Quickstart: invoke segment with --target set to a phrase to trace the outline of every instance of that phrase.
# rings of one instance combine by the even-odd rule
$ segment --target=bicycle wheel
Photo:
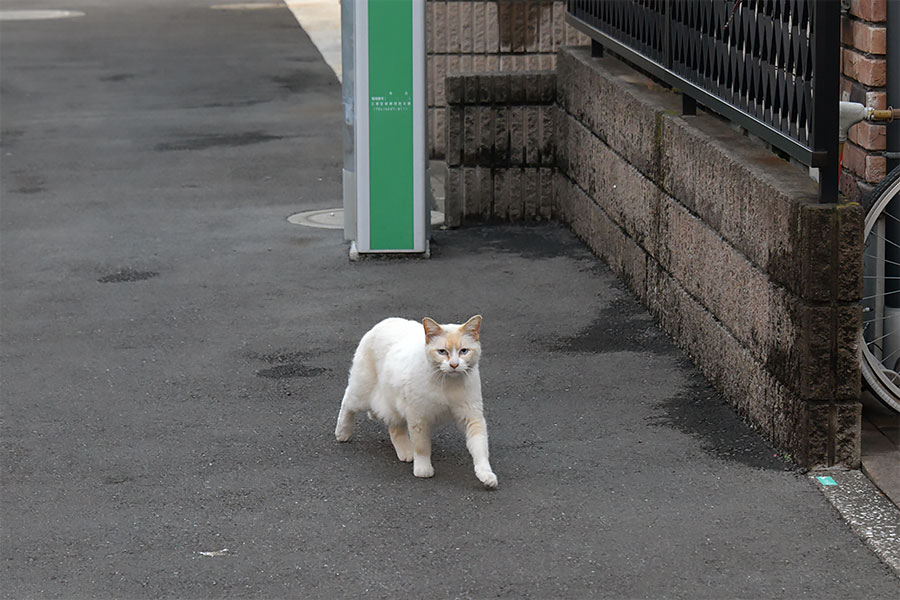
[[[863,318],[862,342],[860,346],[860,362],[864,381],[878,399],[895,411],[900,412],[900,193],[900,166],[891,171],[875,189],[864,205],[866,212],[864,235],[865,250],[864,261],[864,290],[862,302]]]

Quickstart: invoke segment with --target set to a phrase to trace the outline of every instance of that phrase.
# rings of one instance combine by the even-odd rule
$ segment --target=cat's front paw
[[[429,464],[414,464],[413,472],[416,477],[423,478],[430,478],[434,476],[435,472],[433,466]]]
[[[496,489],[498,486],[498,478],[491,470],[487,469],[484,470],[480,469],[476,471],[476,475],[483,484],[487,489]]]

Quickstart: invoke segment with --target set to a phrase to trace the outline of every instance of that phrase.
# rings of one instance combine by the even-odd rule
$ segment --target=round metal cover
[[[38,20],[59,19],[80,17],[85,16],[85,12],[68,10],[39,10],[33,9],[31,10],[0,10],[0,21],[15,21]]]
[[[332,208],[330,209],[316,210],[297,213],[288,217],[288,221],[293,224],[319,228],[334,229],[343,229],[343,208]],[[432,226],[438,226],[443,224],[444,220],[444,214],[437,211],[431,211],[431,222]]]
[[[278,3],[234,3],[232,4],[220,4],[212,5],[210,8],[214,10],[259,10],[280,8],[285,5]]]

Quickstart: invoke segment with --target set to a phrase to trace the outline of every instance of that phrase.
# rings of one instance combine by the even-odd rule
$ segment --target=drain
[[[344,213],[343,208],[333,208],[329,209],[317,210],[301,212],[290,216],[287,220],[292,224],[327,229],[343,229]],[[441,226],[444,222],[444,214],[437,211],[431,211],[431,226]]]

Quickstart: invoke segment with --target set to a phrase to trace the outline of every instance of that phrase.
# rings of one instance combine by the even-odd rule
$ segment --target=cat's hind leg
[[[356,411],[348,410],[343,403],[340,409],[335,430],[335,437],[338,442],[345,442],[349,441],[352,435],[355,424],[355,419]]]
[[[335,430],[335,436],[338,442],[346,442],[351,438],[355,424],[355,417],[358,412],[367,411],[370,407],[370,397],[372,389],[372,378],[365,373],[354,364],[351,370],[348,383],[342,401]]]
[[[335,431],[335,437],[340,442],[349,441],[355,425],[355,413],[371,410],[371,398],[377,379],[375,364],[370,347],[368,333],[361,341],[354,355],[348,378],[348,383],[343,397]]]
[[[413,449],[406,424],[394,425],[389,426],[389,432],[392,443],[399,459],[403,462],[412,462],[414,457]]]

